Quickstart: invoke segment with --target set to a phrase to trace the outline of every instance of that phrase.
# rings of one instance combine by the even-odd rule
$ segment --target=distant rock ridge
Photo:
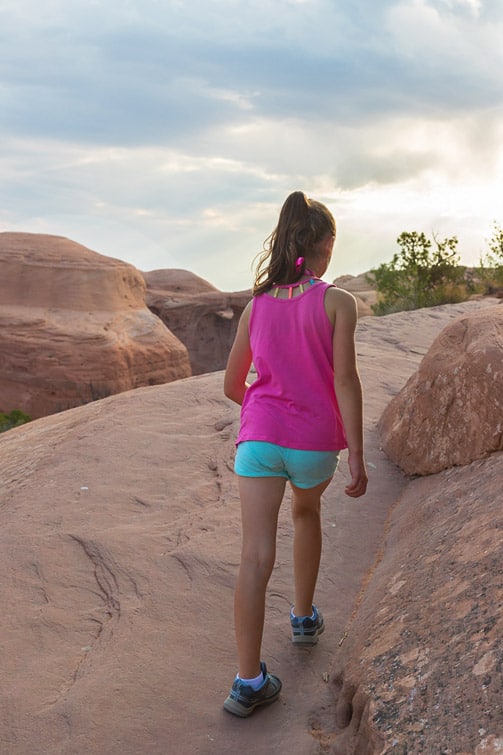
[[[187,348],[193,374],[201,374],[224,369],[234,338],[241,313],[252,295],[251,290],[229,293],[222,292],[200,277],[185,270],[173,269],[163,269],[143,273],[147,288],[146,295],[146,302],[151,311],[156,314]]]
[[[20,233],[0,233],[0,410],[19,409],[36,418],[136,387],[167,382],[191,375],[187,349],[145,306],[145,286],[142,276],[132,265],[99,254],[61,236]]]
[[[339,287],[348,291],[354,295],[357,302],[358,312],[359,317],[371,316],[375,315],[371,307],[377,302],[377,290],[368,282],[367,277],[368,273],[363,273],[357,276],[348,274],[337,277],[333,282]]]
[[[235,292],[221,292],[209,282],[190,272],[179,269],[161,269],[143,273],[147,288],[146,301],[151,311],[160,317],[165,324],[187,348],[193,374],[200,374],[224,369],[242,311],[252,296],[251,289]],[[366,275],[356,276],[347,275],[336,279],[335,284],[353,293],[356,299],[359,317],[373,315],[371,306],[376,300],[376,293],[366,281]]]

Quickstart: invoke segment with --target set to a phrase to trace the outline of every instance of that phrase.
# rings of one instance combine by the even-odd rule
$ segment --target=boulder
[[[199,276],[184,270],[168,269],[147,272],[143,273],[147,288],[146,301],[151,311],[156,314],[187,348],[193,375],[221,370],[225,368],[229,352],[233,342],[240,316],[251,296],[251,290],[232,293],[223,293]]]
[[[17,408],[36,418],[136,387],[167,382],[191,375],[187,349],[145,306],[145,286],[142,276],[132,265],[99,254],[63,237],[22,233],[0,233],[0,325],[0,409],[6,412]]]
[[[387,455],[409,475],[425,475],[435,473],[456,465],[464,465],[503,448],[503,308],[498,305],[460,318],[445,328],[437,337],[415,373],[384,410],[379,423],[383,447]]]

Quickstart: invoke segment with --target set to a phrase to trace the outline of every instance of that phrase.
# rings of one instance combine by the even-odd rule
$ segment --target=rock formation
[[[233,592],[241,544],[239,502],[231,465],[239,410],[223,397],[221,372],[122,393],[9,430],[0,436],[0,676],[1,755],[52,753],[127,755],[205,755],[246,751],[262,755],[357,755],[462,753],[472,755],[496,755],[503,745],[501,697],[501,492],[502,454],[410,482],[382,452],[375,423],[391,397],[399,391],[441,329],[457,317],[489,306],[485,300],[363,320],[358,326],[357,341],[366,400],[366,451],[370,480],[366,498],[351,500],[342,494],[349,475],[345,458],[323,501],[324,549],[316,598],[325,615],[326,631],[315,649],[298,649],[290,644],[288,615],[292,593],[292,530],[288,499],[279,516],[277,559],[267,599],[263,658],[284,683],[280,701],[241,722],[220,709],[236,670],[232,617]]]
[[[141,274],[132,266],[118,260],[103,256],[67,239],[56,236],[20,233],[0,233],[0,410],[20,409],[36,418],[135,387],[166,382],[190,375],[190,366],[186,349],[147,308],[144,301],[145,285]]]
[[[224,369],[242,311],[252,296],[251,290],[229,293],[221,292],[211,284],[193,273],[177,269],[162,269],[143,273],[147,287],[146,302],[152,312],[160,317],[165,324],[188,349],[193,375]],[[353,293],[357,302],[359,317],[372,315],[371,304],[375,302],[376,294],[365,280],[365,276],[343,276],[334,282]]]
[[[344,275],[337,278],[333,281],[336,285],[352,293],[356,298],[358,309],[358,316],[361,317],[373,315],[371,307],[377,300],[377,293],[375,289],[367,280],[367,272],[357,276],[349,275]]]
[[[446,328],[436,339],[416,372],[384,411],[380,423],[383,446],[386,454],[408,474],[425,475],[483,458],[495,451],[503,449],[503,307],[496,306],[459,319]]]
[[[242,311],[251,297],[251,290],[233,293],[223,293],[201,278],[187,271],[174,269],[166,269],[143,273],[147,287],[146,302],[152,312],[159,316],[165,324],[187,348],[193,375],[224,369]]]
[[[501,705],[503,596],[501,579],[503,515],[501,484],[503,477],[503,453],[495,452],[488,458],[410,482],[389,517],[385,544],[360,595],[358,609],[344,631],[329,681],[332,697],[328,705],[314,716],[315,727],[323,731],[330,755],[348,755],[392,753],[403,755],[449,753],[472,755],[496,755],[503,751],[503,710]]]

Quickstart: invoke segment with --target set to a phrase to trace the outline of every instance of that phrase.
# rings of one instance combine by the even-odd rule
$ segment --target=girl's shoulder
[[[334,284],[329,284],[326,293],[327,297],[332,299],[342,306],[350,306],[356,303],[356,300],[353,294],[348,291],[344,289],[340,288]]]
[[[335,324],[336,315],[341,315],[351,317],[356,317],[357,309],[356,298],[349,292],[336,286],[332,285],[327,288],[324,301],[326,312],[331,322]]]
[[[251,299],[246,305],[243,310],[240,317],[240,321],[243,325],[248,326],[252,311],[254,299]]]

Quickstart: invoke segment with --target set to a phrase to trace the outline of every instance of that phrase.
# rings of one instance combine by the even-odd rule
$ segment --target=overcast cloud
[[[495,0],[91,0],[0,1],[0,229],[64,235],[99,252],[131,262],[141,270],[175,267],[190,269],[223,289],[234,290],[251,286],[251,263],[276,221],[280,206],[290,190],[301,189],[330,206],[338,222],[338,240],[328,278],[345,273],[356,274],[391,258],[403,229],[458,237],[461,257],[466,264],[476,263],[491,234],[493,221],[502,224],[503,166],[503,2]]]

